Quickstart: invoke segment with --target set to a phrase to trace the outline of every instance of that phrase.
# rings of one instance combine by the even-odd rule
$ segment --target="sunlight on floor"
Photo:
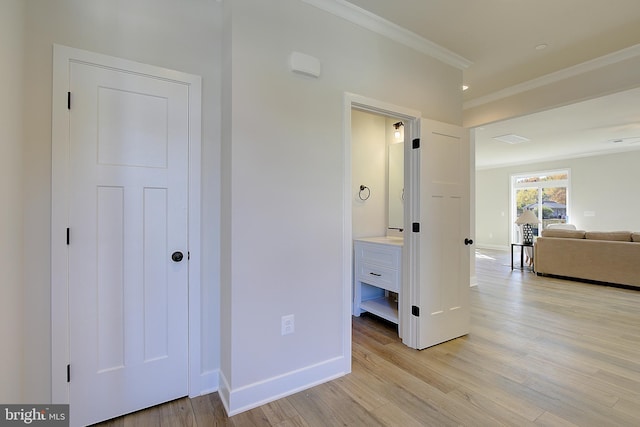
[[[496,260],[496,258],[483,254],[477,251],[476,250],[475,256],[476,258],[483,259]]]

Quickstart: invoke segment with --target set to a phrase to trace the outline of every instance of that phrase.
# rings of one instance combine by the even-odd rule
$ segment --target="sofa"
[[[550,275],[640,288],[640,233],[625,231],[608,232],[559,229],[545,229],[537,239],[534,246],[534,267],[537,275]]]

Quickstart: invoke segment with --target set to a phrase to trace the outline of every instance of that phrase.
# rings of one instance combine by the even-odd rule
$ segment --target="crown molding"
[[[462,109],[469,109],[541,87],[594,70],[618,63],[622,61],[636,57],[640,55],[640,44],[632,46],[567,68],[512,86],[465,102]]]
[[[461,70],[468,68],[472,62],[461,56],[427,39],[344,0],[300,0],[303,2],[318,8],[350,22],[388,38],[394,41],[414,49],[422,53],[435,58],[445,63]]]

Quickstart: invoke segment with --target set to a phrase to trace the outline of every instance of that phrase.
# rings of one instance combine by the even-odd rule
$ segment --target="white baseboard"
[[[478,285],[478,280],[477,276],[473,275],[475,276],[470,276],[470,287],[474,287]]]
[[[347,369],[350,365],[346,362],[344,357],[340,356],[326,361],[262,381],[233,389],[229,385],[228,381],[223,372],[220,372],[219,389],[219,394],[228,416],[232,416],[265,404],[337,378],[349,373]]]
[[[506,245],[507,246],[501,245],[479,244],[476,244],[476,248],[479,249],[488,249],[493,250],[508,251],[510,246]]]
[[[224,408],[228,416],[230,416],[229,401],[230,392],[230,388],[229,383],[221,369],[219,377],[219,385],[218,392]]]
[[[202,373],[200,377],[200,395],[203,395],[219,391],[219,386],[220,370],[212,370]]]

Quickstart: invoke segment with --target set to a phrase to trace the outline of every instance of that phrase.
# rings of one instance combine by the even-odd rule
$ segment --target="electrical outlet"
[[[294,321],[294,316],[295,315],[292,314],[288,315],[282,316],[281,321],[281,335],[285,336],[283,335],[293,334],[295,330]]]

